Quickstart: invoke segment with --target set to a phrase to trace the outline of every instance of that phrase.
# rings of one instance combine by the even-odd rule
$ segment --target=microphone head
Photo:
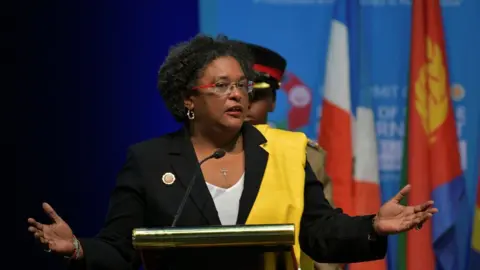
[[[219,149],[215,151],[212,156],[216,159],[219,159],[225,156],[226,152],[226,151],[222,149]]]

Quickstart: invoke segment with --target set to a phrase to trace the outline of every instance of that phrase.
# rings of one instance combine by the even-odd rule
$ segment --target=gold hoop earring
[[[195,117],[194,111],[189,109],[187,109],[187,114],[186,112],[187,117],[189,120],[193,120]]]

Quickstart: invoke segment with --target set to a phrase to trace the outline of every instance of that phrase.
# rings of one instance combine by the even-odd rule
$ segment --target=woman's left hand
[[[407,195],[411,188],[411,186],[407,185],[395,196],[381,207],[374,221],[374,230],[380,235],[394,234],[410,230],[415,227],[419,230],[424,222],[431,218],[434,214],[438,212],[438,208],[432,208],[434,201],[428,201],[422,204],[414,206],[404,206],[400,204],[400,201]]]

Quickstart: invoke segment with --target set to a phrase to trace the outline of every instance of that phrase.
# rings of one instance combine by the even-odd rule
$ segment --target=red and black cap
[[[286,59],[276,52],[264,47],[258,45],[246,43],[252,54],[254,58],[254,64],[253,68],[259,75],[256,79],[254,88],[271,88],[278,89],[280,85],[279,84],[283,77],[285,70],[287,64]]]

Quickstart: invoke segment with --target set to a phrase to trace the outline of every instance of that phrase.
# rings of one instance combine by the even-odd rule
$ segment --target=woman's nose
[[[242,90],[236,86],[231,86],[229,97],[229,99],[232,99],[238,102],[242,100],[243,96],[243,90]]]

